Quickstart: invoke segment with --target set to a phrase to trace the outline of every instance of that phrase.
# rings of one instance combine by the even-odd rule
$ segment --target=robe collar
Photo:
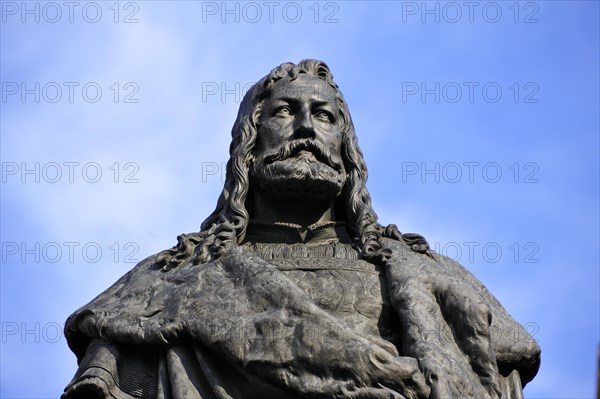
[[[249,224],[246,233],[245,242],[256,243],[273,243],[294,244],[298,243],[313,244],[324,244],[332,242],[336,242],[351,243],[352,241],[348,233],[349,227],[347,223],[331,221],[318,222],[308,226],[304,226],[292,223],[282,222],[268,223],[252,220]]]

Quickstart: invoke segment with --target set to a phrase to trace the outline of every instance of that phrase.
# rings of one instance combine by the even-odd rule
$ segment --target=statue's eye
[[[281,106],[276,109],[273,114],[275,115],[284,116],[291,115],[292,113],[292,112],[289,106]]]
[[[333,118],[331,114],[329,112],[325,111],[319,111],[315,114],[315,118],[316,118],[320,120],[332,123],[333,122]]]

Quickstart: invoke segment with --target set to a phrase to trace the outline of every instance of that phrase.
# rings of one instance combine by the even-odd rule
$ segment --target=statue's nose
[[[315,131],[311,113],[308,111],[303,111],[298,113],[296,117],[295,124],[294,134],[296,138],[315,138]]]

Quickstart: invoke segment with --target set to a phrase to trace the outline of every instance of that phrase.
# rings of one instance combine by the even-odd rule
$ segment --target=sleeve
[[[159,356],[160,348],[156,346],[138,347],[123,345],[116,345],[97,338],[91,341],[76,373],[71,383],[67,386],[61,399],[95,398],[102,399],[106,398],[125,399],[156,399],[159,379]]]

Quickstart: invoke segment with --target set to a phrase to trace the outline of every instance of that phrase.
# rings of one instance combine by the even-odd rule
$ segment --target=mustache
[[[289,143],[276,152],[265,156],[264,160],[265,164],[270,164],[277,161],[285,160],[297,154],[301,151],[308,151],[315,155],[317,160],[329,166],[339,172],[343,172],[343,165],[339,162],[333,159],[331,153],[325,148],[311,139],[304,139],[300,140],[296,140]]]

